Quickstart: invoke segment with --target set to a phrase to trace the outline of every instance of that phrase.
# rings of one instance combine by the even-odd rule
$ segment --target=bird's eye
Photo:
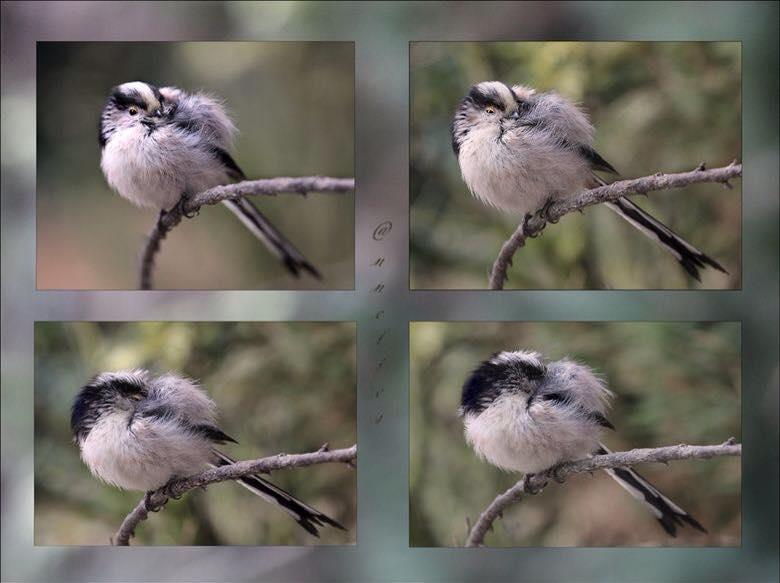
[[[489,106],[485,108],[485,111],[486,113],[491,115],[495,113],[495,108],[490,106]]]
[[[134,107],[130,107],[128,110],[129,114],[133,116],[137,114],[138,113],[138,109]]]
[[[143,395],[139,393],[138,393],[131,395],[131,399],[137,401],[139,401],[143,399]]]

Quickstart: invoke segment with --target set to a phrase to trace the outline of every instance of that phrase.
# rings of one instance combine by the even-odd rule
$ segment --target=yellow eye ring
[[[134,116],[135,115],[138,113],[138,109],[134,107],[130,107],[128,110],[129,114]]]
[[[492,115],[493,114],[495,113],[495,109],[493,107],[489,106],[485,108],[485,112]]]

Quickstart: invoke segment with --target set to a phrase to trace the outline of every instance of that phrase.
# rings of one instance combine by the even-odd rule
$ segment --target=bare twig
[[[149,234],[142,255],[140,277],[140,288],[145,290],[152,289],[152,276],[155,258],[165,237],[185,217],[189,218],[197,214],[202,206],[216,204],[226,200],[235,200],[249,196],[275,196],[280,193],[289,193],[305,195],[311,192],[338,193],[353,191],[356,185],[353,178],[336,178],[320,176],[309,177],[281,177],[258,180],[250,180],[228,185],[218,186],[192,196],[182,199],[181,203],[169,211],[161,213],[155,225]]]
[[[552,203],[536,214],[526,216],[509,239],[503,244],[489,274],[489,289],[503,289],[507,276],[507,270],[512,264],[512,259],[516,251],[525,244],[526,240],[541,233],[549,222],[554,223],[565,215],[575,211],[580,211],[587,207],[606,202],[613,202],[625,196],[644,194],[653,191],[677,189],[696,183],[715,182],[730,186],[728,180],[742,175],[742,165],[734,161],[729,166],[706,170],[702,162],[694,171],[674,174],[657,174],[631,180],[623,180],[582,192],[572,197]]]
[[[315,452],[300,454],[284,454],[253,460],[239,461],[232,464],[209,469],[199,474],[176,480],[146,495],[125,518],[112,540],[112,545],[127,546],[138,524],[147,518],[150,511],[154,512],[162,508],[170,498],[177,498],[192,489],[206,486],[213,483],[237,479],[248,475],[268,473],[277,470],[303,467],[326,463],[345,463],[354,467],[357,456],[357,446],[336,450],[319,450]]]
[[[639,449],[594,456],[590,458],[561,464],[541,473],[524,475],[515,485],[497,496],[481,514],[468,534],[465,547],[474,547],[482,545],[486,534],[492,527],[493,522],[500,517],[507,508],[521,499],[523,495],[540,493],[550,478],[562,483],[569,476],[601,469],[629,467],[640,463],[653,462],[665,463],[669,461],[691,459],[708,459],[713,457],[741,455],[741,446],[732,438],[722,444],[709,446],[678,445],[657,448]]]

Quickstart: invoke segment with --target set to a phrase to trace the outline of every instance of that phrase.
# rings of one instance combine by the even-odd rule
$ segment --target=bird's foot
[[[168,499],[178,500],[182,497],[182,493],[178,493],[173,486],[178,481],[178,477],[174,477],[162,487],[161,492],[166,496],[166,503]]]
[[[556,224],[560,219],[560,217],[554,217],[551,213],[552,207],[557,201],[551,197],[547,199],[547,200],[538,214],[544,221],[552,224]]]
[[[545,474],[534,473],[529,473],[525,475],[525,493],[533,495],[540,493],[548,483]]]
[[[151,490],[146,492],[144,499],[144,506],[147,512],[157,512],[161,510],[167,502],[168,498],[166,497],[162,500],[157,500],[156,497],[158,491],[154,490]]]
[[[547,470],[547,476],[554,480],[555,482],[560,484],[565,482],[565,478],[561,471],[563,466],[557,465]]]
[[[186,208],[189,198],[185,193],[179,200],[175,208],[180,215],[188,219],[194,218],[199,215],[199,209],[191,212],[187,212]]]

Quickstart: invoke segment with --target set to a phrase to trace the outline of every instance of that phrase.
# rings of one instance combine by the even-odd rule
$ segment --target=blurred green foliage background
[[[161,86],[177,86],[187,91],[204,91],[222,99],[240,130],[232,156],[249,178],[314,175],[354,177],[354,45],[349,42],[299,42],[65,43],[38,43],[37,68],[37,283],[39,289],[134,289],[137,284],[139,257],[144,238],[156,219],[155,211],[137,209],[110,189],[102,174],[96,128],[103,104],[113,86],[137,79]],[[204,208],[196,219],[182,222],[164,242],[155,274],[157,288],[200,289],[352,289],[354,281],[354,194],[311,194],[308,198],[285,193],[277,197],[256,197],[255,202],[268,217],[323,274],[322,283],[310,277],[295,278],[222,206]]]
[[[327,441],[333,449],[351,446],[356,440],[356,382],[355,325],[351,323],[51,323],[35,325],[35,543],[40,545],[61,544],[107,544],[126,514],[136,505],[142,493],[121,491],[98,481],[81,461],[70,433],[70,405],[79,388],[98,372],[143,367],[155,373],[174,371],[199,380],[220,411],[219,425],[241,443],[221,448],[235,459],[251,459],[278,454],[314,451]],[[214,484],[205,491],[191,491],[139,525],[133,544],[168,545],[292,545],[354,542],[356,521],[356,473],[345,465],[327,464],[272,473],[271,481],[342,523],[349,531],[323,528],[318,539],[305,532],[285,513],[233,483]]]
[[[505,473],[477,458],[464,439],[461,419],[457,415],[462,383],[479,362],[502,350],[533,349],[552,359],[569,357],[587,364],[604,376],[617,397],[608,416],[617,431],[605,431],[604,442],[613,451],[678,444],[718,444],[733,436],[741,442],[740,328],[738,323],[439,323],[419,322],[411,324],[410,471],[410,545],[415,546],[462,546],[465,542],[467,518],[473,522],[495,497],[519,480],[519,474]],[[741,458],[716,458],[706,461],[676,461],[667,466],[647,463],[637,470],[701,522],[710,533],[705,535],[684,527],[674,539],[667,536],[646,508],[625,492],[604,472],[573,477],[562,485],[551,483],[539,496],[527,497],[504,513],[484,541],[490,546],[739,546],[741,542]]]
[[[584,107],[596,128],[595,149],[627,178],[692,170],[702,161],[713,168],[741,158],[741,45],[735,42],[494,42],[419,42],[411,45],[411,157],[410,180],[411,214],[411,283],[414,288],[439,289],[486,288],[486,275],[501,246],[522,219],[484,206],[468,193],[452,150],[449,125],[457,104],[473,83],[489,80],[528,85],[540,91],[554,90]],[[506,288],[685,288],[697,285],[669,255],[604,206],[568,216],[517,252]],[[741,284],[741,180],[735,180],[731,191],[716,184],[701,184],[669,192],[656,192],[636,202],[725,266],[731,275],[705,270],[701,288],[739,288]]]

